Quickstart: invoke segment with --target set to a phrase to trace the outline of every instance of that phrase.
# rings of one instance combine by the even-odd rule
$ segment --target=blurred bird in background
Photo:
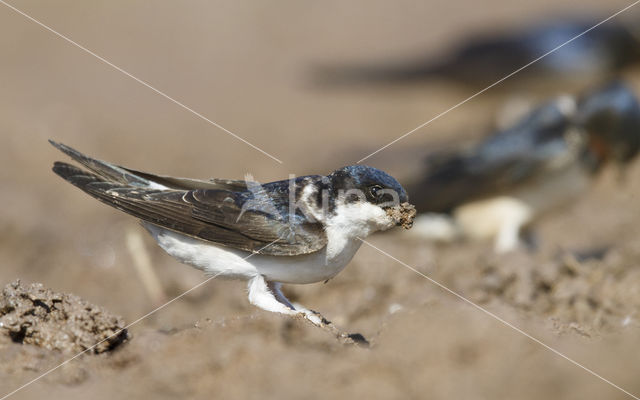
[[[587,82],[613,76],[625,67],[640,62],[640,30],[637,16],[631,21],[610,21],[579,37],[583,33],[599,23],[602,19],[570,18],[541,23],[522,30],[480,35],[465,39],[452,53],[416,58],[401,62],[396,61],[347,66],[323,66],[315,69],[314,80],[324,86],[334,86],[380,83],[390,84],[411,83],[422,80],[443,79],[468,85],[486,86],[499,80],[570,40],[565,46],[551,53],[509,79],[510,83],[534,78],[536,86],[548,81],[575,82]],[[393,59],[399,58],[394,54]]]
[[[521,231],[543,213],[574,200],[587,189],[590,182],[606,163],[611,162],[623,168],[635,157],[640,149],[640,105],[635,95],[624,83],[617,81],[587,93],[580,97],[561,96],[534,109],[509,128],[496,132],[471,149],[442,152],[429,155],[422,176],[407,186],[420,215],[416,220],[412,234],[435,240],[451,240],[459,237],[480,238],[494,238],[496,252],[512,251],[520,242]]]

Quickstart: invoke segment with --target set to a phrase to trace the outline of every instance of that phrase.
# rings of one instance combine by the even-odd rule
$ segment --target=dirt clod
[[[97,354],[113,349],[127,340],[129,336],[122,318],[111,314],[100,307],[92,304],[72,294],[57,293],[38,283],[23,285],[19,280],[5,286],[0,297],[0,334],[7,334],[13,342],[36,345],[51,350],[57,350],[65,352],[77,352],[92,348],[90,352]]]
[[[640,306],[637,294],[637,288],[640,281],[640,273],[631,262],[618,263],[613,254],[604,259],[593,258],[580,261],[570,254],[540,263],[521,254],[519,258],[514,255],[477,268],[479,275],[471,280],[479,284],[479,288],[486,296],[477,298],[480,303],[489,302],[498,298],[503,302],[522,310],[554,318],[559,326],[563,323],[577,333],[578,328],[596,333],[614,332],[634,321]],[[556,329],[560,333],[564,329]]]
[[[405,229],[409,229],[413,226],[413,221],[416,215],[416,211],[415,206],[409,203],[405,202],[395,207],[387,209],[387,215],[394,219],[398,225],[402,226]]]

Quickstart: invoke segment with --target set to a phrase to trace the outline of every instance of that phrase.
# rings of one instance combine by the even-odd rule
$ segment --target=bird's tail
[[[446,68],[438,64],[427,62],[422,62],[421,60],[407,65],[401,65],[390,63],[378,65],[325,66],[318,66],[314,67],[311,73],[312,79],[312,83],[319,87],[326,87],[362,86],[374,84],[384,84],[389,85],[404,84],[431,78],[437,77],[441,74],[446,73]]]
[[[140,176],[125,168],[92,158],[64,144],[49,140],[52,145],[73,159],[87,168],[95,174],[94,177],[100,177],[104,181],[120,184],[126,186],[148,187],[153,186],[153,182]],[[56,162],[53,169],[55,173],[72,183],[74,183],[66,176],[77,177],[78,170],[86,176],[94,175],[83,171],[66,163]]]
[[[53,172],[75,186],[76,186],[84,190],[84,187],[92,183],[107,182],[103,177],[81,169],[73,165],[62,162],[56,161],[52,168]]]
[[[66,145],[49,140],[51,144],[88,169],[86,170],[64,162],[56,161],[52,168],[53,172],[81,190],[104,203],[128,213],[143,218],[146,214],[141,209],[145,208],[143,202],[138,201],[143,196],[167,189],[167,187],[133,173],[134,171],[89,157]]]
[[[242,180],[214,179],[207,181],[185,178],[173,177],[148,173],[112,164],[107,162],[92,158],[64,144],[49,140],[52,145],[73,159],[87,168],[105,181],[130,187],[161,190],[166,189],[182,190],[203,189],[216,189],[236,191],[242,191],[247,190],[247,183]],[[57,169],[60,173],[57,172],[54,165],[54,172],[68,180],[62,174],[70,167],[75,168],[68,164],[60,163]],[[63,168],[62,165],[69,166]]]

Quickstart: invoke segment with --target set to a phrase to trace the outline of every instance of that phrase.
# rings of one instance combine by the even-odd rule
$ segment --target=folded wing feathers
[[[51,141],[53,145],[90,170],[90,172],[63,162],[54,162],[53,171],[67,181],[104,203],[146,221],[191,236],[248,251],[256,251],[279,238],[283,240],[264,249],[261,253],[277,255],[291,255],[307,253],[318,250],[325,244],[325,238],[314,233],[321,232],[322,228],[313,224],[293,228],[278,215],[271,215],[258,209],[242,210],[247,193],[229,190],[229,188],[247,188],[244,181],[215,180],[208,182],[179,178],[161,177],[152,181],[144,178],[157,176],[142,172],[143,177],[135,175],[128,169],[90,158],[67,146]],[[196,186],[192,190],[175,187]],[[174,188],[166,187],[164,183],[171,183]]]

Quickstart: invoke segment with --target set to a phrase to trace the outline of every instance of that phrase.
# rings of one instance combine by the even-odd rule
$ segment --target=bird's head
[[[411,227],[415,213],[415,208],[408,203],[408,196],[405,190],[397,180],[385,172],[372,167],[360,165],[353,165],[338,169],[328,176],[332,193],[335,203],[335,216],[355,224],[366,223],[374,226],[376,230],[384,230],[396,225],[400,225],[407,229]]]
[[[576,117],[576,123],[587,135],[588,150],[586,156],[595,170],[599,169],[606,161],[612,161],[620,165],[625,165],[635,158],[640,151],[640,105],[633,91],[620,82],[615,82],[585,95],[579,102]]]

